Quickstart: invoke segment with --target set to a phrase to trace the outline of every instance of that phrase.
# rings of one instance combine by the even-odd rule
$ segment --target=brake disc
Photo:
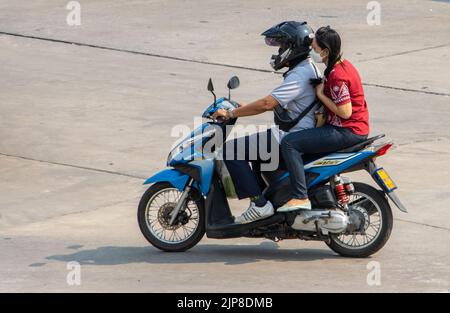
[[[170,220],[170,215],[176,206],[176,203],[172,202],[168,202],[163,205],[160,208],[158,212],[158,221],[163,228],[169,230],[175,230],[181,227],[181,224],[177,222],[177,220],[174,221],[176,222],[172,225],[169,224]]]

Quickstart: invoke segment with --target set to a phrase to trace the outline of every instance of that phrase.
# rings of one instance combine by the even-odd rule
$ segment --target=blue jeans
[[[268,163],[273,161],[275,157],[281,157],[279,145],[273,138],[270,130],[267,131],[254,134],[258,138],[265,139],[267,145],[263,146],[260,145],[260,140],[255,141],[253,136],[247,136],[228,141],[223,146],[223,153],[224,161],[232,179],[238,199],[261,196],[265,185],[260,175],[261,171],[261,164]],[[267,154],[268,159],[262,158],[260,153],[263,149]],[[238,155],[238,145],[246,148],[241,150]],[[229,148],[233,152],[226,153]],[[232,149],[230,145],[234,145],[235,149]]]
[[[309,129],[291,133],[285,135],[281,142],[281,150],[284,162],[290,174],[290,179],[293,190],[293,198],[300,199],[304,199],[308,197],[304,166],[302,156],[305,154],[313,154],[328,153],[343,149],[364,141],[368,137],[354,134],[349,128],[338,127],[330,125],[326,125],[322,127]]]

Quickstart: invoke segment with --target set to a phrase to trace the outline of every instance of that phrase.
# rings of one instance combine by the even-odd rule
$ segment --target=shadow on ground
[[[169,253],[160,251],[152,247],[129,247],[107,246],[77,251],[78,252],[62,255],[55,255],[49,256],[45,259],[67,262],[76,261],[81,264],[100,265],[114,265],[134,263],[165,264],[211,263],[222,263],[226,265],[233,265],[253,263],[265,260],[284,262],[291,261],[313,261],[323,259],[327,259],[340,258],[329,249],[300,249],[296,250],[288,249],[284,250],[279,248],[276,243],[265,242],[258,245],[217,245],[211,244],[199,245],[188,251],[180,253]]]

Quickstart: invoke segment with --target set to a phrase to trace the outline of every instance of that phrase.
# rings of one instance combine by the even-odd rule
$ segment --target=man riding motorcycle
[[[315,127],[314,109],[310,108],[316,97],[314,87],[310,84],[311,79],[317,79],[319,75],[317,69],[309,57],[312,41],[314,34],[310,26],[304,21],[287,21],[276,25],[262,33],[265,38],[266,44],[279,47],[278,54],[271,57],[271,65],[275,71],[287,67],[288,71],[283,75],[284,81],[267,96],[231,111],[219,110],[212,117],[228,119],[239,117],[257,115],[272,110],[279,106],[286,110],[292,120],[299,116],[304,110],[308,112],[287,132],[293,132]],[[224,144],[223,151],[224,161],[231,176],[237,195],[239,199],[250,198],[251,202],[247,210],[235,219],[235,223],[248,223],[268,217],[274,213],[273,205],[262,195],[260,176],[254,173],[268,160],[260,156],[269,153],[271,158],[277,158],[281,155],[279,151],[279,142],[286,133],[276,128],[272,128],[266,131],[228,141]],[[251,168],[249,162],[253,163]],[[263,140],[266,144],[262,145]]]

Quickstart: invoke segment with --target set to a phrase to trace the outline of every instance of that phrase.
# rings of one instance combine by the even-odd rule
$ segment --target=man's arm
[[[263,113],[267,111],[273,110],[274,107],[278,105],[278,101],[270,95],[235,109],[230,113],[222,109],[217,110],[213,115],[213,119],[217,119],[218,117],[222,117],[227,119],[231,117],[240,117],[257,115]]]

